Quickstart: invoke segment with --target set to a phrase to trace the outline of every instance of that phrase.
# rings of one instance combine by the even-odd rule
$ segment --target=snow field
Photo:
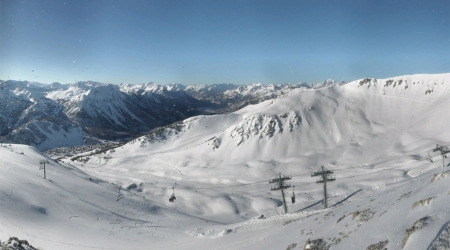
[[[284,97],[249,106],[232,114],[190,118],[177,127],[168,127],[151,136],[143,137],[103,154],[92,154],[82,161],[71,161],[69,157],[48,165],[48,180],[43,180],[37,163],[45,157],[30,147],[18,145],[1,147],[0,177],[1,239],[16,235],[25,238],[37,247],[71,249],[95,248],[118,249],[285,249],[294,244],[299,250],[310,240],[320,239],[332,249],[365,249],[370,245],[387,241],[387,249],[428,249],[449,244],[444,241],[449,220],[449,173],[442,177],[434,174],[442,173],[440,155],[432,151],[434,163],[425,160],[435,144],[449,145],[450,135],[447,130],[450,119],[449,74],[404,76],[387,79],[358,80],[344,85],[310,91],[294,90]],[[282,215],[280,191],[272,192],[268,180],[274,178],[279,172],[292,177],[291,185],[295,186],[296,204],[290,202],[291,188],[286,190],[289,214]],[[328,184],[329,208],[324,210],[322,203],[322,185],[310,176],[322,166],[333,170],[337,180]],[[175,186],[176,201],[172,203],[167,200],[172,193]],[[116,201],[120,191],[125,197]]]

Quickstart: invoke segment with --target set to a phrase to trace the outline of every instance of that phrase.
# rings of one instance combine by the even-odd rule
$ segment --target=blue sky
[[[366,77],[381,78],[409,74],[450,72],[450,4],[448,0],[419,1],[415,0],[401,1],[387,0],[319,1],[215,0],[169,0],[159,1],[91,0],[39,1],[0,0],[0,79],[26,80],[47,83],[55,82],[68,83],[84,80],[92,80],[107,83],[139,83],[154,82],[159,84],[180,83],[188,85],[222,83],[246,84],[259,82],[265,84],[277,83],[318,82],[328,79],[348,81]]]

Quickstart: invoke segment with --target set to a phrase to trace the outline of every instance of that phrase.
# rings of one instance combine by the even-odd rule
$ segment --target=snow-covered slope
[[[310,175],[322,165],[335,171],[337,180],[332,185],[334,198],[344,200],[349,196],[355,199],[371,194],[357,190],[376,190],[398,181],[408,181],[437,166],[426,162],[427,153],[436,143],[447,145],[450,140],[450,132],[446,129],[450,121],[449,74],[436,75],[419,75],[396,77],[388,79],[364,79],[320,89],[297,89],[280,98],[249,106],[232,114],[195,117],[167,127],[158,129],[104,156],[89,156],[82,168],[93,175],[126,185],[131,185],[144,195],[157,194],[169,194],[161,186],[177,186],[181,194],[176,203],[184,212],[210,218],[226,216],[229,223],[255,216],[266,210],[280,206],[279,194],[271,192],[266,180],[273,178],[280,172],[295,177],[291,184],[300,187],[300,204],[320,200],[322,195],[321,188]],[[246,189],[233,188],[243,184]]]
[[[35,146],[42,150],[66,146],[72,146],[96,143],[106,140],[114,141],[132,138],[146,133],[153,128],[165,125],[204,113],[226,113],[244,106],[284,94],[295,88],[311,88],[307,85],[293,85],[289,84],[265,86],[261,85],[238,86],[234,85],[194,86],[185,86],[180,84],[158,85],[153,83],[143,84],[129,84],[113,85],[90,81],[64,85],[59,83],[53,83],[49,85],[25,81],[0,81],[0,141],[21,143]],[[232,90],[232,94],[227,93]]]
[[[249,167],[254,163],[273,175],[288,168],[290,174],[303,174],[306,168],[314,168],[331,164],[338,168],[377,163],[380,157],[394,158],[399,155],[412,154],[419,149],[438,143],[443,144],[450,141],[450,132],[445,128],[450,119],[448,109],[450,104],[449,95],[450,87],[448,73],[443,75],[409,76],[380,80],[355,81],[345,85],[316,90],[295,90],[284,97],[249,106],[232,114],[211,116],[200,116],[157,130],[139,139],[140,144],[130,144],[124,147],[123,152],[131,150],[136,154],[146,156],[146,164],[161,165],[153,161],[151,155],[156,155],[159,159],[164,158],[167,164],[195,171],[207,166],[208,170],[219,171],[222,177]],[[195,157],[201,154],[201,160]],[[118,149],[116,155],[123,150]]]
[[[47,158],[32,147],[12,144],[0,146],[0,152],[2,156],[0,163],[0,237],[3,241],[12,236],[26,240],[35,246],[44,249],[85,249],[100,248],[127,249],[144,248],[149,242],[163,246],[167,244],[173,245],[182,244],[177,238],[170,242],[163,241],[169,236],[174,237],[181,235],[186,238],[184,231],[180,229],[179,222],[188,223],[205,223],[201,219],[179,213],[175,209],[137,197],[130,196],[128,191],[119,191],[118,186],[87,175],[70,164],[58,163]],[[46,180],[43,171],[39,169],[39,161],[50,161],[46,165]],[[117,201],[118,192],[126,193],[126,197]]]
[[[225,226],[221,225],[207,228],[194,228],[186,232],[196,238],[210,238],[215,246],[207,249],[450,249],[449,227],[450,217],[448,206],[450,200],[449,189],[449,182],[450,173],[433,176],[431,171],[409,180],[390,184],[383,186],[376,192],[368,192],[364,188],[346,196],[348,197],[360,192],[367,197],[351,202],[345,197],[334,198],[330,208],[313,210],[307,208],[308,203],[302,205],[304,210],[297,211],[284,215],[277,215],[270,217],[261,216],[242,223]],[[201,248],[205,240],[193,245]]]
[[[156,129],[147,135],[105,152],[91,152],[61,159],[60,165],[52,162],[47,167],[48,180],[42,180],[38,162],[45,157],[28,147],[16,145],[0,148],[3,157],[0,178],[0,207],[9,215],[0,217],[0,239],[16,236],[27,239],[36,247],[72,249],[94,248],[133,249],[312,249],[314,244],[336,249],[449,249],[449,174],[443,174],[441,156],[433,150],[437,144],[449,146],[450,104],[450,74],[404,76],[387,79],[364,79],[320,89],[296,89],[281,97],[244,108],[231,114],[193,117],[169,126]],[[270,179],[274,179],[280,172],[293,178],[287,183],[295,186],[296,203],[290,203],[291,188],[287,190],[289,215],[282,214],[280,191],[271,191]],[[322,209],[323,187],[310,175],[322,166],[333,170],[336,180],[328,183],[328,209]],[[114,184],[122,186],[124,198],[117,201],[118,189]],[[173,191],[177,197],[173,204],[168,200]],[[426,161],[429,155],[435,162]]]
[[[13,236],[26,240],[36,247],[43,249],[301,249],[314,243],[335,249],[384,249],[427,249],[446,249],[450,247],[448,235],[450,216],[448,208],[450,174],[441,175],[440,163],[431,164],[425,161],[419,164],[424,171],[416,175],[410,171],[404,180],[395,182],[374,171],[367,180],[361,175],[348,178],[346,184],[363,180],[366,188],[356,189],[349,193],[331,194],[329,200],[330,208],[321,210],[321,201],[303,195],[303,189],[310,189],[308,195],[320,191],[320,186],[312,182],[304,183],[296,192],[298,199],[296,204],[287,206],[290,213],[282,214],[277,210],[265,210],[264,208],[280,205],[278,195],[252,190],[251,185],[242,185],[226,189],[224,183],[209,186],[210,198],[204,199],[194,191],[205,192],[201,187],[206,183],[190,183],[198,189],[174,189],[178,199],[173,203],[166,201],[173,190],[169,187],[163,192],[140,185],[131,185],[126,189],[119,189],[117,185],[85,174],[70,163],[52,161],[29,146],[17,145],[2,145],[0,149],[2,157],[0,164],[0,238],[4,240]],[[46,179],[43,179],[43,171],[38,168],[40,160],[50,160],[46,165]],[[262,209],[256,216],[247,217],[244,213],[253,208]],[[240,222],[232,223],[236,216],[230,217],[230,213],[241,213]],[[155,175],[163,176],[167,171],[151,169]],[[190,199],[191,207],[178,201]],[[164,186],[165,178],[161,176],[159,185]],[[230,199],[238,208],[229,207]],[[382,248],[368,248],[376,243]],[[242,193],[251,200],[239,198]],[[124,194],[123,198],[117,200],[119,194]],[[263,188],[270,188],[266,181]]]

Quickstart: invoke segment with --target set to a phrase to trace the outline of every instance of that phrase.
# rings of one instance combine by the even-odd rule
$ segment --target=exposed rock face
[[[418,206],[422,206],[430,204],[430,203],[433,198],[434,197],[432,197],[418,201],[414,203],[413,203],[412,207],[413,209]]]
[[[370,245],[366,250],[386,250],[388,249],[384,247],[389,243],[389,241],[387,238],[385,241],[381,241],[375,244]]]
[[[269,138],[273,137],[277,133],[283,133],[283,125],[279,116],[265,115],[256,115],[248,117],[241,123],[232,128],[229,136],[239,145],[243,142],[251,137],[256,137],[260,139],[265,138]],[[289,126],[292,127],[292,123],[289,123]],[[294,114],[293,121],[296,117]]]
[[[11,237],[5,242],[3,242],[3,245],[0,241],[0,249],[7,250],[38,250],[29,244],[27,240],[20,240],[16,237]]]
[[[375,213],[368,208],[367,209],[361,210],[359,210],[353,213],[353,219],[354,219],[359,216],[359,222],[366,222],[370,219],[372,218]]]
[[[328,250],[329,248],[329,246],[327,246],[326,242],[324,239],[318,238],[320,239],[311,240],[307,240],[303,249],[304,250]]]
[[[411,228],[406,230],[405,233],[405,235],[402,244],[402,249],[404,248],[408,240],[410,235],[424,227],[428,225],[428,223],[431,218],[430,216],[426,216],[416,221]]]
[[[298,243],[292,243],[292,244],[288,246],[286,250],[290,250],[296,248],[297,244]]]
[[[450,222],[446,222],[448,223],[444,224],[444,229],[440,231],[440,233],[432,243],[429,249],[430,250],[445,250],[450,249]]]

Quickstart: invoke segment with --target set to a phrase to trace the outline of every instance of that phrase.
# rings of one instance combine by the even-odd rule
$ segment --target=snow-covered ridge
[[[117,85],[107,84],[91,81],[80,81],[73,84],[67,84],[53,83],[48,85],[34,82],[9,80],[0,82],[0,91],[1,103],[3,108],[0,112],[0,135],[4,136],[3,141],[24,143],[36,146],[43,150],[54,148],[81,145],[104,140],[120,140],[129,139],[146,133],[156,127],[167,125],[203,113],[224,113],[236,110],[251,103],[256,103],[282,95],[296,88],[310,88],[304,84],[289,84],[264,86],[260,84],[253,84],[246,86],[241,86],[229,84],[221,84],[197,86],[186,86],[179,84],[158,85],[154,83],[140,84],[123,84]],[[60,140],[61,137],[70,138],[71,142]],[[44,127],[51,127],[58,128],[51,131]],[[48,122],[42,123],[42,118]]]
[[[343,133],[352,133],[351,137],[346,140],[353,142],[357,141],[358,134],[353,132],[354,123],[366,123],[371,133],[380,133],[378,127],[383,124],[394,126],[393,122],[398,125],[413,121],[408,119],[413,116],[421,122],[427,114],[434,105],[442,105],[443,97],[449,94],[449,74],[441,74],[439,75],[421,75],[405,76],[386,79],[364,79],[353,81],[347,84],[331,84],[326,88],[306,90],[293,90],[287,95],[255,105],[251,105],[235,113],[242,116],[237,123],[224,127],[223,131],[213,135],[215,139],[212,148],[216,149],[228,141],[238,146],[250,139],[258,141],[265,137],[269,141],[275,134],[284,137],[286,133],[298,129],[297,133],[301,134],[301,141],[310,141],[311,132],[322,138],[322,141],[338,143],[343,139]],[[165,128],[158,129],[159,134],[171,135],[175,134],[169,126],[169,131],[163,132]],[[430,89],[436,89],[435,95],[431,97]],[[198,119],[208,122],[212,119],[199,117]],[[323,136],[318,130],[327,131],[327,136]],[[367,123],[367,119],[374,119],[371,124]],[[353,122],[352,117],[353,113],[357,115]],[[431,106],[423,106],[426,101]],[[368,108],[376,110],[368,113]],[[394,112],[393,106],[400,112]],[[180,133],[180,129],[176,129],[176,134]],[[225,124],[222,119],[220,124]],[[168,138],[165,136],[157,138]]]

